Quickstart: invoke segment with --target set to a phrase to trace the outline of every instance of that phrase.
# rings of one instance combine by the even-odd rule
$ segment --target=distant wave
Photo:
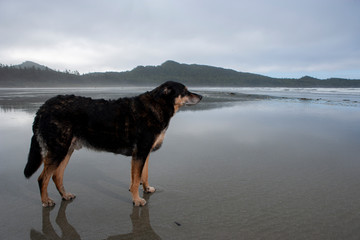
[[[313,101],[319,103],[325,104],[353,106],[360,107],[360,88],[286,88],[278,87],[274,88],[266,87],[256,87],[234,88],[225,88],[217,87],[215,88],[197,88],[198,90],[212,92],[212,93],[221,92],[237,94],[251,94],[252,98],[257,95],[261,96],[261,98],[266,99],[264,96],[267,96],[272,99],[279,99],[296,100],[294,101],[302,100]]]

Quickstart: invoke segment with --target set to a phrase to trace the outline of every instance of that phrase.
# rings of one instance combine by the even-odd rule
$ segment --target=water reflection
[[[138,95],[146,91],[151,90],[151,88],[140,87],[136,88],[68,88],[40,89],[0,89],[0,108],[5,112],[15,110],[21,110],[29,113],[34,114],[37,110],[47,99],[60,94],[73,94],[86,97],[110,99],[117,99],[123,97],[130,97]],[[269,99],[275,99],[279,97],[272,97],[264,95],[235,93],[223,91],[208,91],[202,88],[202,90],[193,91],[200,94],[203,96],[202,102],[190,108],[185,108],[185,110],[204,110],[228,106],[237,102],[244,101],[249,101]]]
[[[214,89],[210,88],[194,88],[193,91],[203,96],[202,102],[190,108],[181,109],[184,110],[204,110],[224,107],[233,105],[240,102],[264,100],[270,100],[299,101],[311,103],[336,105],[351,106],[359,107],[360,99],[358,95],[358,90],[349,91],[338,90],[336,95],[327,96],[329,94],[323,94],[324,89],[318,89],[314,92],[309,90],[295,89],[291,90],[279,88],[253,88],[249,90],[248,88],[218,88]],[[99,98],[110,99],[117,99],[123,97],[132,97],[153,89],[152,87],[121,87],[107,88],[45,88],[41,89],[31,88],[0,88],[0,107],[3,111],[7,111],[17,109],[33,114],[47,99],[60,94],[72,94],[99,99]]]
[[[33,240],[45,239],[60,240],[67,239],[76,240],[81,239],[80,235],[74,227],[69,222],[66,215],[66,209],[68,205],[72,203],[72,201],[62,201],[55,220],[61,231],[60,235],[56,232],[50,217],[50,212],[56,207],[46,208],[42,208],[42,228],[41,232],[31,228],[30,235],[30,239]],[[150,223],[150,215],[148,205],[141,207],[133,207],[132,212],[130,218],[132,225],[132,232],[125,234],[120,234],[107,237],[106,240],[114,240],[137,239],[150,239],[154,240],[161,239],[159,235],[154,231]],[[151,194],[144,194],[144,198],[148,203]]]
[[[62,234],[59,236],[56,232],[51,222],[50,217],[50,213],[55,207],[47,208],[42,208],[42,233],[34,229],[31,229],[30,234],[30,239],[34,240],[43,239],[72,239],[74,240],[81,239],[75,228],[68,222],[66,215],[66,207],[73,201],[62,201],[56,218],[56,223],[60,228]]]
[[[107,240],[114,240],[137,239],[149,239],[154,240],[161,239],[159,235],[155,232],[151,226],[150,221],[150,217],[148,205],[146,205],[142,207],[133,207],[132,213],[130,217],[132,224],[132,232],[127,234],[122,234],[111,236],[108,237]],[[147,203],[150,197],[150,194],[144,194],[144,197]]]
[[[28,151],[34,110],[22,110],[0,111],[0,194],[2,198],[1,211],[0,239],[28,239],[30,231],[31,239],[134,239],[138,238],[161,239],[209,239],[359,239],[360,207],[359,176],[360,108],[340,105],[319,104],[315,101],[255,101],[243,103],[219,100],[215,102],[216,97],[235,98],[240,96],[219,92],[214,94],[198,91],[207,100],[187,109],[201,109],[202,105],[223,107],[234,103],[235,107],[213,109],[208,111],[181,112],[172,119],[162,149],[152,154],[150,162],[150,175],[152,184],[162,190],[154,194],[148,205],[142,208],[132,208],[128,190],[130,163],[129,158],[83,150],[77,152],[66,171],[66,185],[79,196],[73,203],[59,202],[60,209],[44,209],[41,215],[36,177],[26,181],[22,173]],[[58,194],[53,185],[52,194]],[[9,98],[7,106],[13,106]],[[2,104],[0,95],[0,108],[4,109]],[[66,206],[74,204],[66,211]],[[21,100],[12,98],[20,104]]]

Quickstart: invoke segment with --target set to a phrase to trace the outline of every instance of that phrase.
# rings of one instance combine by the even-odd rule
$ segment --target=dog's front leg
[[[156,191],[157,190],[153,187],[149,186],[148,179],[148,172],[149,158],[149,154],[148,156],[145,163],[142,171],[142,175],[141,180],[143,185],[143,189],[145,193],[152,193]]]
[[[133,203],[136,206],[144,206],[146,203],[145,199],[139,197],[139,189],[141,178],[142,172],[146,159],[142,159],[135,156],[132,157],[131,166],[131,184],[130,189],[129,189],[132,195]]]

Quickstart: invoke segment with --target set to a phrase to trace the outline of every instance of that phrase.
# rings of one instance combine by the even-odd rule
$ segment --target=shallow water
[[[146,196],[149,204],[142,208],[133,207],[128,189],[130,174],[130,158],[113,154],[95,152],[83,149],[74,153],[65,174],[65,185],[69,191],[76,194],[77,198],[71,202],[62,202],[53,184],[49,184],[49,194],[58,204],[52,209],[42,209],[36,180],[40,170],[28,181],[23,175],[31,134],[31,126],[35,110],[46,96],[57,94],[60,90],[43,91],[37,94],[20,92],[11,99],[11,94],[7,95],[7,101],[0,101],[0,177],[1,211],[0,239],[359,239],[360,235],[360,124],[360,107],[338,104],[323,104],[316,101],[294,101],[282,98],[262,97],[227,94],[221,91],[214,93],[202,91],[206,97],[197,108],[187,108],[197,111],[180,111],[172,120],[162,148],[150,156],[149,176],[150,182],[158,191]],[[98,90],[83,95],[113,98],[118,92]],[[136,89],[121,92],[126,95],[140,91]],[[6,97],[3,90],[0,100]]]

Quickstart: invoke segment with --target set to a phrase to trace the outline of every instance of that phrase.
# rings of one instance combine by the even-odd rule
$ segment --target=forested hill
[[[139,66],[130,71],[122,72],[110,72],[90,73],[81,75],[77,72],[68,71],[62,72],[53,70],[47,67],[31,62],[26,62],[20,65],[12,66],[0,65],[0,87],[65,87],[98,86],[114,86],[137,85],[154,86],[169,80],[178,81],[190,86],[213,86],[236,87],[355,87],[360,87],[360,80],[351,80],[336,78],[322,80],[306,76],[299,79],[287,79],[271,78],[266,76],[250,73],[238,72],[230,69],[194,64],[182,64],[172,61],[168,61],[158,66]]]

